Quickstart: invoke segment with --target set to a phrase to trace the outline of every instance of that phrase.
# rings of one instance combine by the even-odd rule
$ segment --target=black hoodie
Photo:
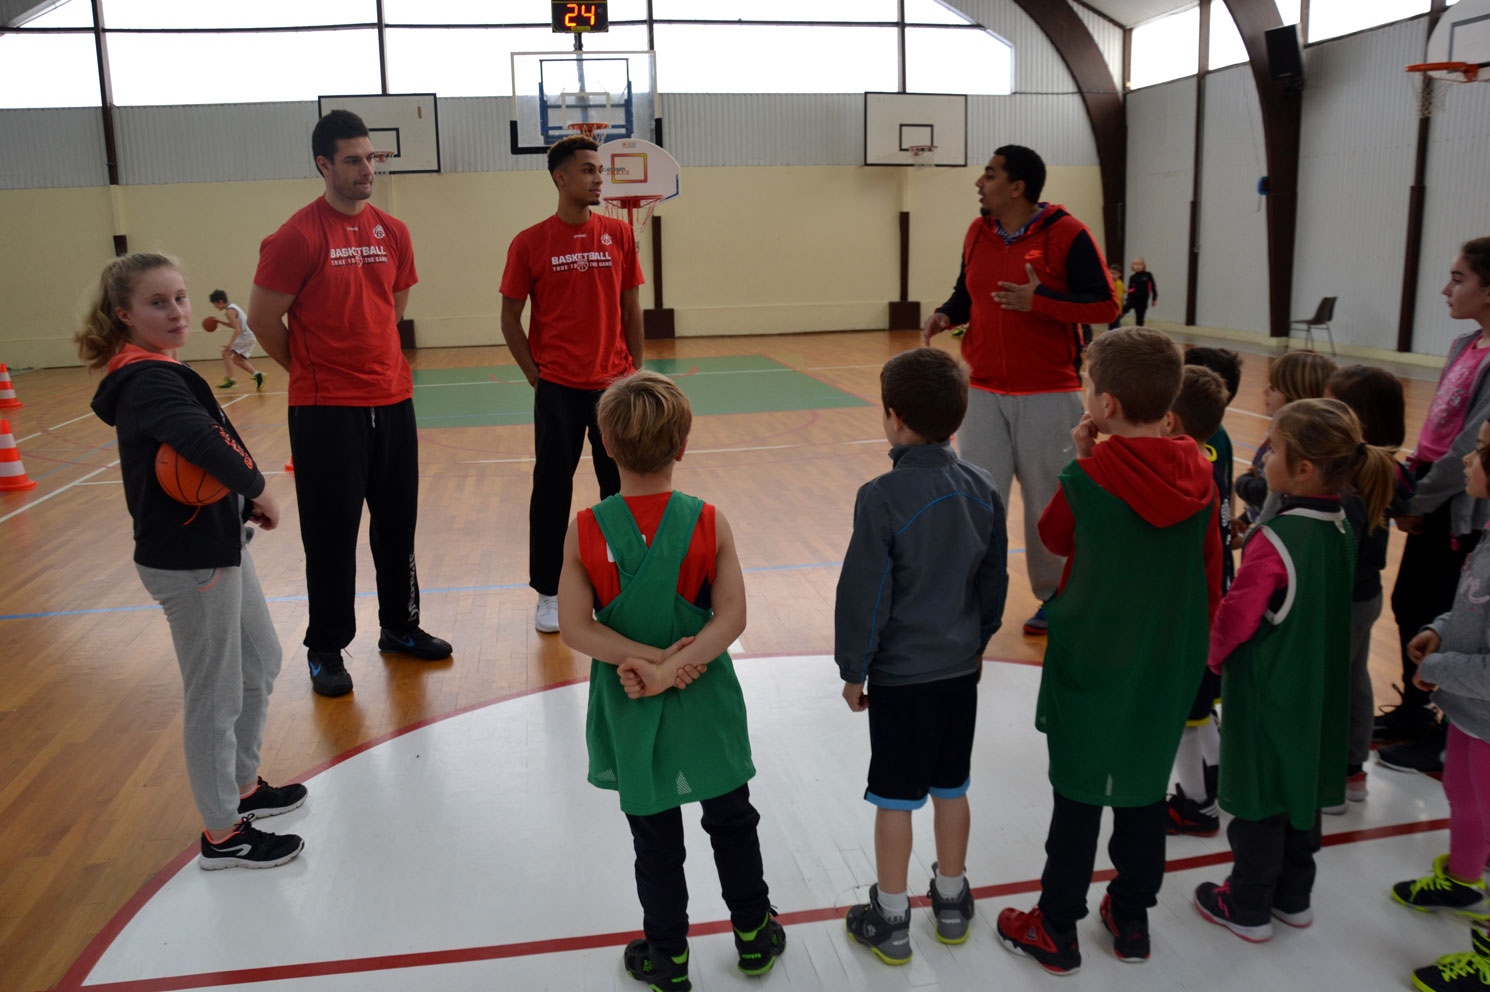
[[[135,561],[150,568],[177,570],[235,567],[241,563],[242,525],[247,508],[233,495],[201,508],[180,504],[165,494],[155,475],[155,457],[162,442],[170,444],[183,459],[199,466],[234,492],[252,501],[264,492],[265,480],[205,380],[188,366],[129,344],[112,360],[90,406],[104,422],[116,428],[126,502],[134,521]]]

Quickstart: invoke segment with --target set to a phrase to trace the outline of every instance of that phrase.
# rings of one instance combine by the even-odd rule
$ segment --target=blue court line
[[[134,612],[159,609],[157,604],[118,607],[36,612],[23,614],[0,615],[0,621],[52,618],[74,616]],[[480,586],[448,587],[421,589],[421,595],[435,595],[468,592],[486,592],[528,588],[528,584],[524,582]],[[765,566],[743,569],[747,573],[751,573],[841,567],[841,561],[802,564]],[[266,597],[268,603],[307,601],[306,595]],[[376,591],[356,593],[356,598],[376,597]],[[1022,553],[1024,549],[1009,549],[1010,554]]]

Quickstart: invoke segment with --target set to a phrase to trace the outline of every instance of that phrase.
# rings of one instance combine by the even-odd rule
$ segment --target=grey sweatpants
[[[1370,758],[1374,715],[1374,692],[1369,670],[1369,661],[1372,629],[1382,610],[1383,599],[1379,591],[1372,599],[1351,603],[1351,696],[1347,763],[1361,766]]]
[[[970,388],[967,414],[955,438],[961,458],[990,472],[1001,498],[1008,507],[1013,478],[1019,478],[1023,507],[1025,555],[1032,593],[1043,603],[1056,593],[1065,560],[1046,551],[1037,531],[1039,517],[1057,489],[1059,474],[1075,455],[1070,434],[1083,416],[1082,393],[1069,392],[1010,395]]]
[[[168,621],[184,686],[184,746],[189,779],[196,805],[207,830],[223,830],[237,823],[240,788],[256,783],[269,694],[281,666],[282,650],[248,551],[244,547],[240,567],[196,570],[163,570],[135,564],[147,591],[162,605]]]

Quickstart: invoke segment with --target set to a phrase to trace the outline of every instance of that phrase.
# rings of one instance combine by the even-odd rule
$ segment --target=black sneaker
[[[893,923],[888,921],[879,906],[877,885],[871,885],[868,903],[852,907],[847,912],[845,919],[847,931],[856,942],[866,945],[883,962],[893,965],[903,965],[911,961],[912,951],[909,935],[910,910],[908,906],[905,918]]]
[[[1372,738],[1374,742],[1385,743],[1420,740],[1433,731],[1437,722],[1434,711],[1424,705],[1391,705],[1383,708],[1383,712],[1374,719]]]
[[[997,921],[997,932],[1001,941],[1008,950],[1031,957],[1047,971],[1059,975],[1075,974],[1079,969],[1082,960],[1074,928],[1068,937],[1052,935],[1048,930],[1039,906],[1026,913],[1008,907],[1001,911]]]
[[[752,931],[744,932],[737,929],[733,931],[734,941],[738,956],[738,968],[744,974],[754,976],[765,974],[773,968],[775,958],[784,952],[786,945],[786,934],[783,926],[775,919],[776,911],[771,909],[760,927]]]
[[[259,818],[274,816],[289,812],[301,806],[307,797],[307,788],[301,784],[289,784],[279,787],[269,785],[262,777],[258,777],[256,790],[248,796],[241,798],[238,807],[238,814],[243,815],[251,814]]]
[[[308,652],[308,667],[314,691],[321,696],[336,697],[350,693],[353,688],[352,678],[346,669],[340,651],[318,651],[311,648]]]
[[[1219,812],[1213,801],[1203,805],[1198,801],[1185,795],[1182,789],[1177,784],[1175,794],[1167,799],[1168,819],[1164,827],[1167,835],[1185,835],[1207,837],[1215,836],[1219,831]]]
[[[451,644],[416,627],[404,634],[396,634],[386,628],[382,630],[378,645],[379,652],[401,653],[425,660],[442,660],[450,657],[453,651]]]
[[[262,391],[264,385],[265,377],[262,372],[257,372],[252,375],[256,385],[256,391]]]
[[[1111,910],[1111,895],[1105,894],[1101,903],[1099,913],[1102,921],[1112,936],[1115,954],[1120,961],[1133,963],[1147,961],[1151,952],[1151,943],[1146,921],[1130,920],[1119,924]]]
[[[1490,989],[1490,939],[1480,928],[1471,928],[1472,951],[1441,956],[1433,965],[1417,969],[1413,974],[1413,988],[1422,992],[1485,992]]]
[[[294,859],[303,850],[304,842],[300,837],[292,834],[278,835],[253,828],[254,814],[250,813],[239,821],[233,834],[219,843],[212,843],[204,833],[201,838],[201,852],[198,859],[199,866],[206,871],[237,867],[261,869],[282,865]]]
[[[940,895],[935,881],[938,865],[935,861],[932,866],[932,878],[928,895],[935,920],[936,937],[939,942],[951,945],[962,944],[969,939],[970,923],[975,913],[975,905],[970,885],[964,876],[962,894],[953,900],[944,900]]]
[[[1481,878],[1471,882],[1460,881],[1448,874],[1449,855],[1443,854],[1434,859],[1432,873],[1423,877],[1394,884],[1391,890],[1392,899],[1402,905],[1421,911],[1449,910],[1463,915],[1483,919],[1487,916],[1486,887]]]
[[[1206,882],[1199,884],[1194,893],[1193,904],[1199,914],[1208,921],[1228,929],[1242,939],[1254,943],[1266,942],[1274,935],[1270,916],[1256,924],[1249,924],[1239,919],[1229,889],[1229,882],[1221,884]]]
[[[1399,771],[1411,771],[1434,774],[1443,772],[1446,743],[1447,727],[1445,723],[1432,730],[1428,736],[1415,742],[1379,748],[1376,752],[1377,760],[1382,766]]]
[[[690,992],[692,986],[688,974],[688,952],[686,948],[681,955],[675,957],[656,951],[645,938],[639,938],[630,942],[623,953],[623,963],[628,974],[634,979],[646,983],[652,992]]]

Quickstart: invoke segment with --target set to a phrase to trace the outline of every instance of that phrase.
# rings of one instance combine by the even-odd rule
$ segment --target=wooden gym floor
[[[181,751],[180,685],[166,624],[135,576],[129,520],[120,494],[113,435],[87,408],[97,380],[79,368],[20,374],[15,387],[25,406],[8,417],[36,491],[0,497],[0,853],[0,987],[21,990],[53,988],[96,935],[154,874],[195,843],[200,827],[187,788]],[[258,535],[251,548],[286,654],[266,730],[263,772],[271,781],[291,780],[403,728],[497,699],[584,678],[590,663],[531,627],[534,595],[526,585],[526,513],[531,467],[531,426],[509,420],[481,426],[430,426],[421,428],[420,572],[425,627],[455,644],[454,662],[424,663],[378,654],[375,598],[358,598],[359,634],[348,650],[357,691],[341,701],[314,697],[304,673],[303,563],[291,479],[269,475],[285,513],[280,530]],[[858,485],[889,468],[877,404],[879,365],[917,340],[913,333],[841,333],[648,342],[648,356],[683,372],[714,361],[754,355],[799,373],[825,396],[847,394],[867,404],[700,413],[676,483],[720,505],[735,527],[749,593],[750,625],[741,639],[741,656],[831,655],[834,588]],[[221,393],[228,412],[262,465],[276,471],[289,458],[283,372],[262,358],[268,388]],[[1036,607],[1023,575],[1021,504],[1017,488],[1010,502],[1010,595],[1004,626],[988,647],[989,658],[1038,663],[1043,641],[1022,636],[1019,623]],[[1244,461],[1266,431],[1261,402],[1267,356],[1247,353],[1243,384],[1225,423]],[[412,358],[422,386],[440,381],[440,370],[514,371],[504,347],[418,351]],[[1373,674],[1384,702],[1397,671],[1396,636],[1388,609],[1374,632]],[[1407,379],[1409,438],[1414,440],[1434,387],[1429,379]],[[592,503],[595,483],[581,463],[575,505]],[[365,539],[360,548],[359,589],[373,588]],[[214,384],[221,376],[219,362],[196,365]],[[1393,534],[1389,587],[1401,537]]]

